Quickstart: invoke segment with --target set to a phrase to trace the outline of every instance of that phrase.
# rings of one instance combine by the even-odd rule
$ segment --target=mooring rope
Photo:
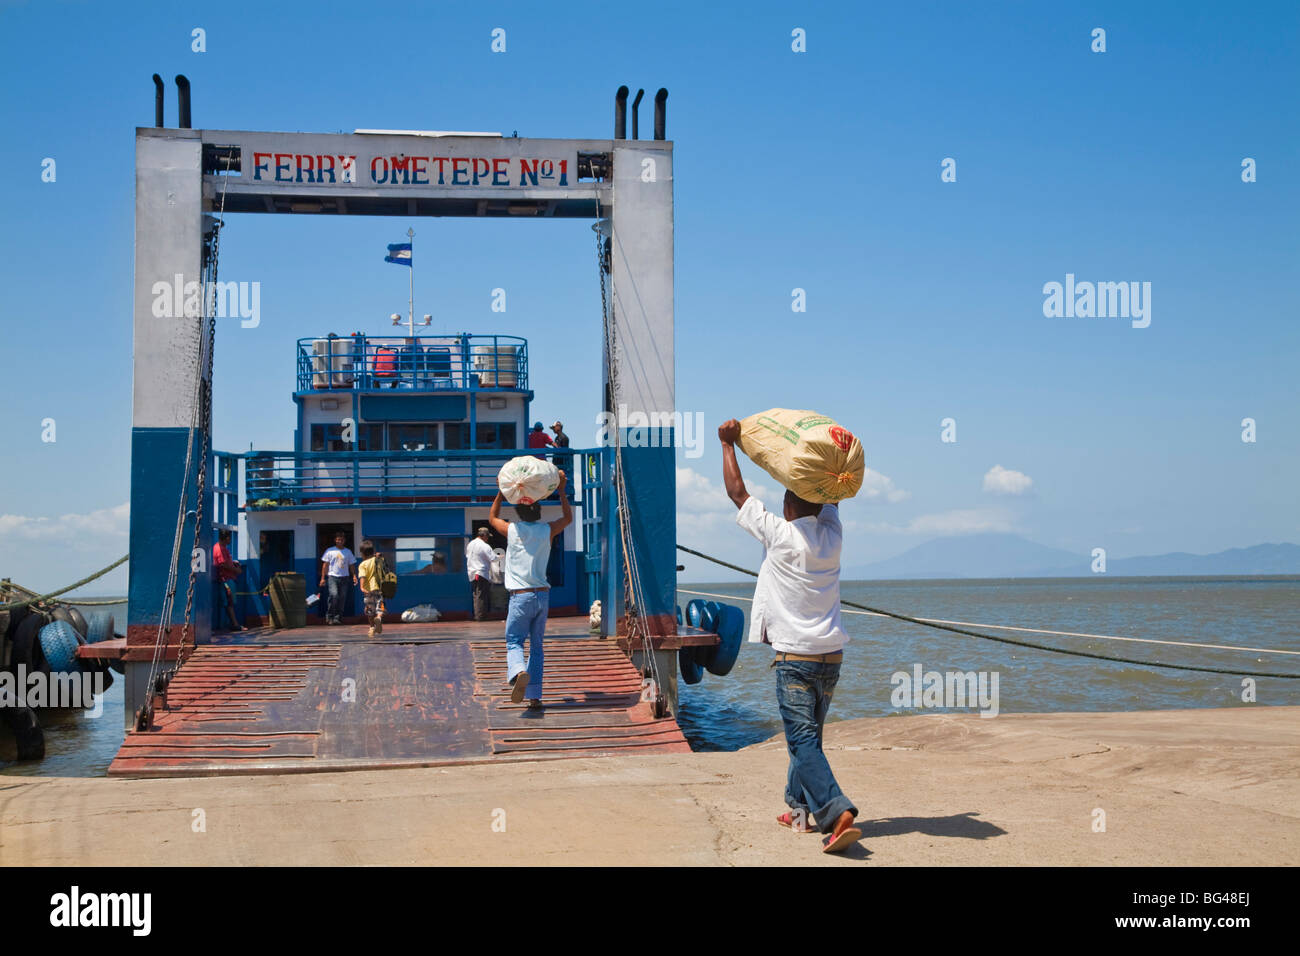
[[[1064,636],[1187,647],[1300,656],[1300,651],[1177,641],[1095,634],[1084,632],[1071,632],[1039,628],[1032,628],[984,623],[922,618],[916,620],[927,623],[948,624]],[[678,587],[678,592],[707,597],[753,601],[750,597],[692,590]],[[884,616],[875,612],[846,608],[843,613],[875,617]]]
[[[1139,660],[1055,647],[1042,644],[985,634],[949,624],[905,615],[841,599],[840,604],[873,614],[923,626],[1006,644],[1066,655],[1148,667],[1183,670],[1224,675],[1286,679],[1300,679],[1300,674],[1289,674],[1221,669]],[[757,577],[757,572],[730,563],[679,544],[678,549],[735,571]]]
[[[38,594],[30,589],[10,582],[5,582],[5,585],[33,596],[25,600],[0,605],[0,610],[12,610],[43,602],[73,590],[98,578],[126,562],[130,554],[123,556],[107,566],[80,580],[63,588],[44,594]],[[63,603],[85,604],[120,604],[121,600],[70,600]]]

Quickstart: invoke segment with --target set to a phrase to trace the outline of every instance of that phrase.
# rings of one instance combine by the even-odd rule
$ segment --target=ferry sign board
[[[246,152],[244,168],[249,181],[257,183],[330,184],[359,183],[372,186],[507,187],[568,187],[574,175],[575,165],[574,154],[503,155],[482,145],[470,150],[436,149],[418,154],[381,152],[368,154],[283,152],[271,147],[260,151],[254,144],[250,157]]]
[[[536,139],[482,135],[434,135],[405,133],[299,134],[234,131],[198,130],[204,146],[239,156],[237,170],[228,174],[208,166],[208,177],[267,192],[296,191],[295,187],[323,187],[343,192],[377,190],[432,191],[443,195],[469,191],[565,190],[578,185],[578,153],[610,151],[611,141]],[[582,185],[588,188],[596,184],[587,179]]]

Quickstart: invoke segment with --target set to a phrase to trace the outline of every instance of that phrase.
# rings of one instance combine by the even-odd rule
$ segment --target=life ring
[[[737,607],[723,604],[719,606],[717,633],[720,639],[719,644],[707,649],[709,653],[704,663],[707,670],[717,676],[726,676],[735,665],[743,641],[744,631],[744,613]]]

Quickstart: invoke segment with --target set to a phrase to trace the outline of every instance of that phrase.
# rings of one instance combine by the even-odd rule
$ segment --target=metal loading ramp
[[[365,625],[253,631],[217,639],[196,649],[167,689],[166,706],[159,706],[150,731],[129,731],[108,772],[116,776],[192,776],[323,771],[610,755],[620,752],[688,752],[690,747],[673,717],[655,718],[651,704],[641,701],[641,676],[615,641],[587,637],[584,617],[549,621],[545,642],[546,667],[542,712],[530,712],[509,700],[502,621],[391,625],[378,640],[368,640]]]

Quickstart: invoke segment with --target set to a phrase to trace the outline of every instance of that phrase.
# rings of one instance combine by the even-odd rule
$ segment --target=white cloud
[[[129,504],[115,506],[82,514],[65,514],[53,517],[0,514],[0,567],[18,583],[42,592],[63,587],[120,557],[128,548]],[[127,585],[127,567],[122,566],[77,591],[79,595],[125,594]]]
[[[882,498],[891,503],[901,502],[911,496],[908,491],[896,488],[892,479],[867,467],[865,473],[863,483],[857,497],[872,500]]]
[[[101,509],[84,514],[66,514],[55,517],[33,517],[11,514],[0,515],[0,539],[9,539],[4,543],[11,543],[15,541],[80,543],[90,539],[115,538],[126,539],[129,528],[129,503],[124,503],[111,508]]]
[[[699,530],[734,524],[737,509],[727,495],[721,480],[714,481],[690,468],[679,466],[676,470],[676,499],[678,524],[681,529]],[[746,487],[749,493],[760,500],[771,510],[774,501],[779,508],[780,498],[770,487],[747,480]]]
[[[921,515],[904,524],[894,524],[882,522],[846,522],[847,527],[854,531],[874,533],[927,536],[946,536],[992,532],[1012,532],[1017,530],[1010,515],[1000,508],[979,508],[975,509],[954,509],[943,512]]]
[[[1021,472],[1004,468],[1000,465],[994,465],[983,477],[983,491],[991,493],[1005,495],[1023,495],[1028,494],[1032,491],[1033,481],[1029,476]]]

